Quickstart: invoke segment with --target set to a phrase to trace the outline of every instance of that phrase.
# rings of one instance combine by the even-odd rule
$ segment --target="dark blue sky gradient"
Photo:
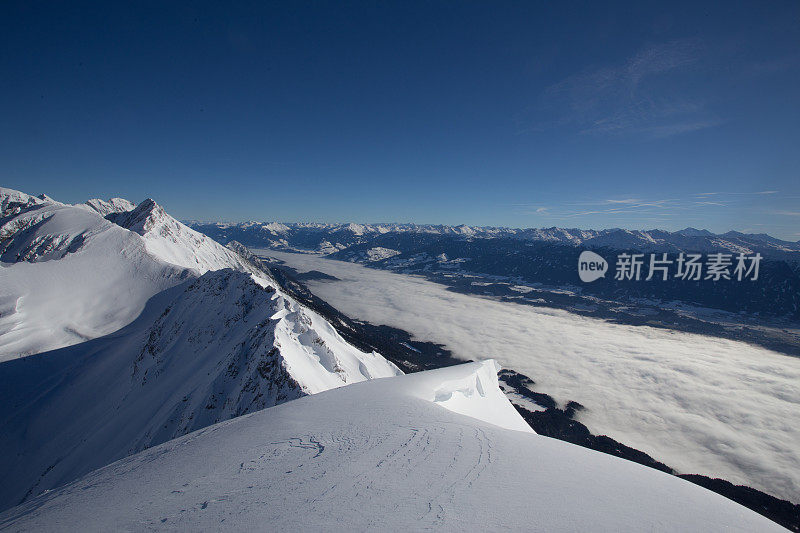
[[[800,4],[796,2],[443,2],[283,3],[169,2],[5,2],[0,5],[0,184],[70,202],[96,197],[123,196],[136,201],[151,196],[178,217],[192,219],[452,223],[517,226],[619,227],[676,229],[690,225],[720,231],[734,229],[800,239]]]

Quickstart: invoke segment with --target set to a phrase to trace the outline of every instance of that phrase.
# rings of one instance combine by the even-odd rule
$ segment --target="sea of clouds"
[[[562,310],[502,302],[490,298],[456,293],[418,276],[397,274],[315,256],[262,250],[258,252],[280,259],[300,271],[318,270],[341,280],[308,282],[313,292],[351,317],[407,330],[418,340],[442,343],[459,359],[494,358],[503,365],[525,374],[536,380],[536,390],[552,395],[558,402],[577,401],[588,408],[577,416],[594,434],[605,434],[644,452],[682,472],[722,477],[734,483],[749,485],[779,497],[800,503],[800,359],[740,342],[649,327],[613,324],[597,319],[578,316]]]

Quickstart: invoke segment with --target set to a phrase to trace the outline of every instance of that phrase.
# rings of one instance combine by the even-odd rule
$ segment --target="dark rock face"
[[[794,504],[786,500],[781,500],[749,487],[740,485],[735,485],[725,480],[694,474],[679,474],[680,477],[724,496],[769,518],[785,527],[791,531],[800,531],[800,505]]]

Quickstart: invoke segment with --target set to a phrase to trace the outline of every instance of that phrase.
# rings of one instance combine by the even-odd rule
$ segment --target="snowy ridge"
[[[11,189],[1,189],[0,200],[4,215],[0,220],[0,259],[4,274],[0,281],[0,303],[13,313],[0,315],[0,361],[70,345],[110,333],[129,323],[139,314],[150,297],[191,277],[212,270],[228,268],[250,272],[257,271],[236,253],[178,222],[151,200],[146,200],[133,210],[121,211],[132,203],[115,198],[107,202],[95,200],[75,206],[38,198]]]
[[[436,400],[444,388],[471,391],[476,403],[495,404],[497,388],[484,380],[496,367],[489,361],[348,386],[301,399],[203,429],[102,468],[68,485],[0,514],[0,529],[65,531],[77,529],[87,531],[162,529],[189,530],[389,530],[420,530],[434,528],[440,531],[489,530],[584,531],[783,531],[779,526],[733,502],[690,483],[646,467],[527,432],[509,430],[465,414],[443,408]],[[482,384],[483,394],[473,387],[463,388],[466,383]]]
[[[126,199],[120,198],[112,198],[108,200],[96,199],[90,199],[84,204],[94,210],[104,217],[110,214],[128,212],[133,210],[138,206]]]
[[[482,362],[463,365],[457,367],[430,371],[417,374],[413,382],[416,386],[410,389],[419,397],[430,401],[453,412],[461,414],[507,429],[529,433],[535,433],[512,406],[499,386],[497,373],[502,368],[493,360],[486,360]]]
[[[3,205],[11,207],[3,220],[3,258],[0,290],[0,358],[11,359],[0,365],[0,405],[11,406],[0,414],[0,469],[8,474],[0,490],[0,508],[4,508],[142,449],[223,420],[304,396],[362,380],[399,375],[400,370],[377,353],[363,353],[343,340],[330,324],[283,293],[271,277],[238,246],[225,247],[177,222],[151,199],[128,211],[125,201],[72,206],[4,190]]]
[[[165,262],[186,268],[192,268],[201,273],[222,268],[234,268],[244,270],[249,270],[248,266],[233,252],[204,235],[187,227],[167,214],[163,208],[151,199],[146,199],[132,211],[117,214],[112,220],[121,226],[141,236],[149,253]]]
[[[208,273],[156,296],[137,320],[115,334],[38,356],[11,361],[0,365],[0,405],[8,406],[0,416],[0,469],[7,474],[0,490],[0,508],[18,503],[27,496],[64,484],[89,471],[143,449],[211,424],[307,395],[367,379],[400,375],[400,371],[378,354],[361,352],[346,343],[328,323],[253,275],[228,269]]]
[[[0,220],[0,256],[2,272],[0,279],[0,298],[13,312],[0,315],[0,361],[28,355],[80,342],[113,332],[131,322],[142,310],[146,301],[155,294],[187,279],[188,272],[148,254],[141,237],[110,222],[92,210],[51,202],[34,202],[25,209],[16,211]],[[11,196],[4,195],[4,202]]]

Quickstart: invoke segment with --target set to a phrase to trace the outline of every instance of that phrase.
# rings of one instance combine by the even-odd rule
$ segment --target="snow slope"
[[[150,199],[129,211],[110,210],[104,218],[93,206],[72,206],[3,191],[5,217],[1,221],[3,261],[0,265],[0,354],[7,360],[0,363],[0,453],[0,510],[132,453],[217,422],[302,396],[364,380],[402,373],[378,353],[364,353],[345,342],[327,321],[283,294],[269,274],[244,257],[175,221]]]
[[[0,490],[1,509],[130,454],[213,423],[299,397],[367,379],[397,375],[401,372],[377,353],[363,353],[346,343],[326,321],[246,273],[222,269],[185,283],[155,297],[136,321],[114,334],[60,350],[0,364],[0,427],[0,470],[5,474]]]
[[[126,199],[120,198],[112,198],[108,200],[96,199],[91,199],[84,203],[85,205],[96,211],[104,217],[110,214],[128,212],[133,210],[138,206]]]
[[[0,361],[37,353],[77,343],[116,331],[133,320],[142,310],[146,301],[156,293],[210,270],[226,268],[249,271],[254,270],[235,253],[178,222],[150,199],[128,212],[118,210],[128,206],[126,201],[117,199],[102,204],[96,201],[74,206],[37,198],[9,189],[0,189],[0,205],[4,209],[0,222]],[[117,223],[104,219],[103,211]]]
[[[779,526],[731,501],[685,481],[636,464],[525,431],[521,420],[499,390],[492,360],[388,379],[366,382],[303,398],[203,429],[100,469],[69,485],[0,514],[0,530],[95,531],[124,530],[391,530],[490,531],[503,529],[541,531],[784,531]],[[496,425],[483,419],[491,412]]]
[[[0,361],[33,354],[83,341],[113,332],[133,320],[141,311],[151,296],[188,278],[190,272],[160,260],[148,253],[140,236],[110,222],[92,210],[57,203],[39,202],[13,216],[0,219],[0,325]]]
[[[249,266],[242,262],[236,254],[208,237],[184,225],[167,214],[164,209],[151,199],[147,199],[132,211],[114,216],[112,220],[121,226],[141,236],[148,252],[162,261],[181,267],[195,269],[200,273],[227,267],[242,270],[250,270]]]

